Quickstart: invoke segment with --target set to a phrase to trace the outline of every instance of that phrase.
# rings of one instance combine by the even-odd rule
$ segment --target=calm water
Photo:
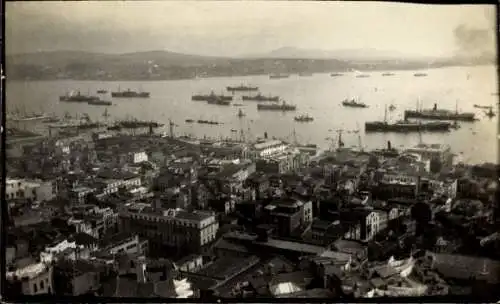
[[[470,162],[497,161],[497,118],[490,119],[485,116],[483,110],[473,108],[473,104],[496,105],[498,96],[491,94],[497,92],[497,80],[495,67],[476,67],[462,68],[456,67],[442,69],[428,70],[428,77],[414,77],[411,71],[396,71],[393,77],[382,77],[380,73],[372,73],[370,78],[356,78],[351,73],[341,77],[331,77],[327,74],[316,74],[310,77],[301,77],[294,75],[287,79],[269,79],[267,75],[256,76],[168,81],[140,82],[56,81],[7,82],[7,111],[18,108],[36,112],[41,111],[63,115],[66,111],[73,115],[87,113],[94,120],[103,120],[104,107],[73,103],[59,103],[58,96],[79,88],[82,93],[94,93],[99,89],[116,90],[120,88],[140,89],[151,92],[151,99],[113,99],[114,106],[107,107],[112,119],[121,119],[133,116],[138,119],[155,120],[166,123],[171,119],[178,125],[174,131],[178,134],[189,134],[199,136],[237,136],[230,129],[243,129],[247,138],[261,137],[267,131],[270,136],[292,139],[293,129],[299,142],[314,143],[326,147],[332,143],[327,138],[337,138],[336,130],[344,129],[343,138],[347,146],[359,145],[358,135],[350,131],[360,128],[362,146],[369,148],[383,147],[388,139],[395,146],[409,146],[419,142],[419,134],[364,134],[364,121],[384,119],[384,105],[393,104],[398,108],[387,116],[389,120],[399,120],[404,109],[415,108],[419,97],[427,108],[437,101],[438,107],[454,110],[458,99],[459,110],[476,112],[481,120],[475,123],[462,123],[462,128],[447,134],[422,134],[422,140],[427,143],[449,143],[454,152],[462,154],[464,160]],[[297,112],[282,113],[257,111],[255,101],[241,101],[241,93],[236,93],[233,102],[245,104],[241,109],[247,114],[242,120],[237,117],[239,107],[210,105],[199,101],[191,101],[191,94],[215,92],[227,94],[225,86],[243,84],[257,85],[263,94],[279,95],[288,102],[298,105]],[[343,98],[356,96],[369,105],[368,109],[343,108],[340,104]],[[191,125],[183,122],[187,119],[209,119],[224,122],[223,126]],[[296,123],[293,116],[307,113],[315,118],[312,123]],[[26,127],[41,129],[40,125]],[[111,96],[106,96],[105,100],[111,100]]]

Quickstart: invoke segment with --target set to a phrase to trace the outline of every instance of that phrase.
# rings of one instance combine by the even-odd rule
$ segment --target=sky
[[[485,48],[493,51],[495,47],[494,34],[495,6],[468,5],[427,5],[374,2],[254,1],[119,1],[39,2],[6,2],[6,54],[61,50],[74,50],[110,53],[123,53],[140,51],[165,50],[184,53],[217,56],[240,56],[264,53],[283,47],[323,50],[327,51],[341,49],[374,49],[426,56],[449,56],[461,49]]]

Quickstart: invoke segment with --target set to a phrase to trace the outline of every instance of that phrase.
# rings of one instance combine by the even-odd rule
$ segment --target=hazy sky
[[[494,29],[495,11],[494,6],[439,6],[389,3],[254,1],[161,1],[45,2],[6,2],[6,48],[8,53],[14,53],[54,50],[77,50],[116,53],[155,50],[166,50],[196,54],[227,56],[262,53],[283,47],[293,47],[328,50],[362,48],[371,48],[430,56],[451,54],[458,48],[454,31],[459,25],[463,25],[462,29]],[[490,48],[494,48],[494,39],[481,40]]]

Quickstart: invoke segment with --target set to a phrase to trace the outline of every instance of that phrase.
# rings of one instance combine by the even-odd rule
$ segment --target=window
[[[33,289],[34,293],[37,293],[38,290],[37,285],[35,282],[33,285]]]
[[[43,290],[44,288],[44,281],[41,281],[40,284],[40,290]]]

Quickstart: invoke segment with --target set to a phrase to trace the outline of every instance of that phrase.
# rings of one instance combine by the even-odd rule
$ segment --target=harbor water
[[[74,116],[87,113],[93,121],[104,121],[103,112],[107,107],[109,115],[108,121],[130,118],[158,121],[168,127],[168,121],[172,120],[176,125],[174,132],[179,135],[239,138],[242,130],[246,139],[262,137],[266,131],[269,136],[291,140],[294,130],[298,141],[305,144],[314,143],[326,148],[336,141],[340,129],[346,146],[358,146],[360,142],[365,149],[382,148],[389,139],[395,147],[416,145],[420,140],[426,143],[448,143],[454,152],[460,155],[464,161],[472,163],[497,162],[497,146],[498,116],[489,119],[485,114],[485,110],[473,108],[473,104],[492,105],[497,113],[498,95],[496,68],[492,66],[456,67],[427,70],[428,77],[413,77],[414,71],[393,71],[394,76],[384,77],[381,72],[368,73],[370,77],[358,78],[351,72],[339,77],[332,77],[328,74],[316,74],[304,77],[292,74],[289,78],[270,79],[268,75],[216,78],[204,78],[168,81],[115,82],[62,80],[58,81],[7,81],[6,92],[7,99],[6,104],[7,112],[17,109],[28,112],[54,113],[61,117],[68,113]],[[419,98],[424,108],[431,108],[436,102],[438,108],[455,110],[458,100],[458,111],[475,112],[480,121],[472,123],[463,122],[460,129],[445,133],[400,134],[386,133],[364,134],[364,122],[384,119],[384,107],[392,104],[397,108],[387,113],[387,121],[402,120],[404,109],[415,109]],[[213,93],[230,95],[225,86],[236,86],[241,84],[257,86],[263,95],[278,95],[288,103],[297,105],[297,112],[257,111],[257,101],[243,101],[240,96],[255,94],[257,92],[235,92],[233,102],[244,105],[240,107],[216,105],[191,100],[191,95]],[[113,101],[113,106],[92,106],[85,103],[71,103],[59,102],[59,96],[73,90],[96,95],[96,91],[103,88],[108,90],[108,94],[100,95],[102,99]],[[115,99],[111,97],[109,92],[119,89],[143,90],[152,93],[150,98]],[[343,107],[340,102],[349,97],[358,97],[360,101],[369,105],[366,109]],[[18,127],[43,132],[44,125],[39,122],[24,122]],[[199,119],[219,121],[223,125],[186,124],[185,119]],[[307,113],[315,120],[307,123],[296,122],[293,117]],[[245,117],[238,117],[239,108],[245,113]],[[7,127],[17,124],[7,120]]]

